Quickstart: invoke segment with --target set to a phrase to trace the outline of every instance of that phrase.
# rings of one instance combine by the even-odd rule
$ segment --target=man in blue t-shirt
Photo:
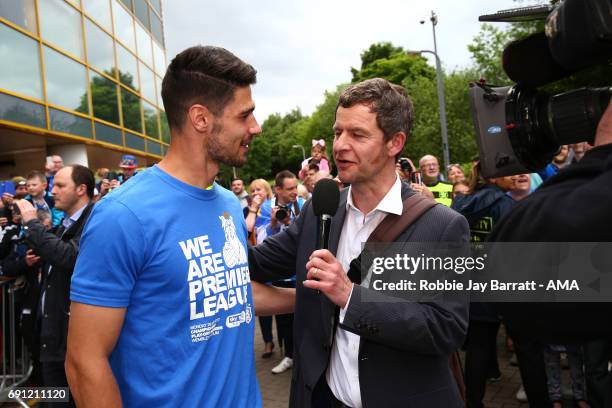
[[[253,114],[254,107],[250,87],[256,80],[255,69],[223,48],[196,46],[179,53],[169,66],[162,85],[162,96],[172,136],[168,154],[159,164],[145,171],[105,197],[95,208],[82,238],[80,254],[71,285],[72,302],[66,367],[70,385],[78,404],[97,406],[214,407],[261,407],[262,403],[255,375],[253,344],[254,326],[254,304],[248,270],[246,228],[239,202],[232,193],[214,182],[221,163],[238,167],[245,163],[250,142],[261,130]]]

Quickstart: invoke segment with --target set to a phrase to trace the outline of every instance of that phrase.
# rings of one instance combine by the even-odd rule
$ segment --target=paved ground
[[[265,408],[286,408],[288,404],[289,391],[291,376],[291,371],[276,375],[271,374],[270,370],[279,362],[282,357],[277,347],[273,356],[268,360],[260,358],[264,348],[258,322],[256,325],[255,346],[257,374]],[[517,367],[509,365],[510,354],[505,347],[505,336],[501,330],[498,339],[498,353],[502,380],[488,385],[484,403],[487,408],[528,408],[528,404],[520,402],[514,397],[521,383],[520,376]],[[563,406],[567,408],[573,407],[572,401],[567,400]],[[564,380],[567,385],[568,379],[567,370],[564,370]]]
[[[264,348],[258,323],[257,322],[255,337],[255,354],[257,374],[265,408],[286,408],[288,404],[291,370],[281,374],[274,375],[269,371],[281,360],[282,356],[277,346],[273,355],[269,360],[260,358]],[[516,392],[520,386],[520,376],[517,368],[509,365],[510,354],[505,347],[505,337],[501,330],[498,339],[498,351],[500,367],[502,374],[502,380],[488,385],[484,403],[487,408],[528,408],[528,404],[519,402],[515,398]],[[0,407],[19,407],[13,403],[0,403]],[[564,369],[564,383],[568,383],[568,371]],[[573,403],[569,400],[564,403],[565,408],[573,407]],[[29,401],[29,406],[36,406],[36,401]],[[273,336],[276,340],[276,332]]]

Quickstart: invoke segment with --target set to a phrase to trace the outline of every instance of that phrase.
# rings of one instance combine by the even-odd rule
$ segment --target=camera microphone
[[[520,40],[513,41],[504,49],[502,59],[503,69],[510,79],[519,84],[530,87],[538,87],[567,77],[570,73],[555,61],[550,51],[548,39],[543,31],[529,36]]]
[[[316,249],[329,249],[329,232],[332,218],[335,214],[339,205],[340,197],[339,188],[336,182],[330,179],[322,179],[315,184],[312,196],[312,202],[314,214],[318,217],[319,223],[318,233],[316,245]]]

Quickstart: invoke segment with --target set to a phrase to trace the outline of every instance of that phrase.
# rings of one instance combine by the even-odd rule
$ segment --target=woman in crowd
[[[249,189],[250,197],[250,204],[244,208],[245,220],[247,226],[249,243],[253,245],[257,243],[256,231],[259,226],[266,224],[270,220],[260,216],[260,207],[267,199],[271,199],[273,195],[270,184],[265,179],[256,179],[251,182]],[[264,353],[262,354],[262,358],[269,358],[272,356],[274,347],[272,332],[272,316],[263,316],[259,318],[262,335],[265,345]]]
[[[448,182],[454,185],[458,182],[465,181],[466,179],[465,172],[464,174],[463,170],[459,164],[452,164],[448,166],[447,172],[447,176]]]

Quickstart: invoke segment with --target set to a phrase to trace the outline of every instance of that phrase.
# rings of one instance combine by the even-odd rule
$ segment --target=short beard
[[[238,156],[233,156],[227,153],[219,142],[219,136],[223,130],[223,125],[215,123],[210,135],[207,140],[206,149],[209,157],[219,163],[222,163],[231,166],[242,167],[246,162],[246,158]]]

